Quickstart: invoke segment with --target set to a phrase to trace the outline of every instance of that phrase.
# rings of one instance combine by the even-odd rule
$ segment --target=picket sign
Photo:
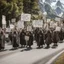
[[[60,21],[61,19],[56,17],[55,20],[56,21]]]
[[[41,27],[39,28],[43,27],[43,20],[33,20],[32,23],[33,27]]]
[[[5,26],[6,22],[6,18],[3,14],[2,17],[2,24],[4,24]]]
[[[51,20],[52,19],[47,19],[47,23],[49,23]]]
[[[10,28],[6,28],[6,32],[11,32],[11,29]]]
[[[32,26],[27,26],[27,31],[32,31]]]
[[[31,19],[31,14],[26,14],[22,13],[21,16],[21,20],[24,21],[30,21]]]
[[[12,21],[10,22],[16,22],[16,19],[14,18],[10,20]]]
[[[20,29],[20,28],[24,29],[24,21],[19,20],[17,23],[17,28]]]
[[[59,33],[61,29],[62,28],[57,26],[55,30],[55,31],[59,31]]]
[[[10,24],[10,29],[14,29],[15,26],[12,24]]]

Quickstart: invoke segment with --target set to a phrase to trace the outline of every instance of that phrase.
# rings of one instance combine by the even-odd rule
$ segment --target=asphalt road
[[[62,49],[58,51],[44,58],[43,58],[33,64],[45,64],[50,60],[56,55],[62,51],[64,50],[64,49]]]
[[[47,63],[50,59],[63,50],[64,50],[64,43],[59,43],[57,48],[53,49],[51,48],[47,49],[41,48],[42,49],[37,49],[37,46],[34,42],[34,45],[33,45],[31,50],[27,50],[26,48],[20,48],[16,50],[10,50],[12,47],[10,45],[6,46],[6,51],[0,52],[0,64],[12,64],[10,63],[15,64],[46,64],[46,61]],[[51,44],[51,46],[52,46],[52,45]]]

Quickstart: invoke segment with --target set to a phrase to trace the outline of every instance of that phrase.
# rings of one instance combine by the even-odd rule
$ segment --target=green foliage
[[[24,13],[37,14],[38,14],[39,9],[38,6],[38,0],[23,0],[23,9]]]
[[[21,14],[23,10],[23,0],[0,0],[0,19],[2,19],[1,16],[4,15],[6,16],[7,21],[12,19],[13,18],[18,18]]]
[[[32,14],[32,18],[35,18],[35,20],[37,16],[38,19],[38,13],[39,15],[38,10],[39,12],[38,4],[38,0],[0,0],[0,20],[3,20],[2,19],[2,15],[5,15],[6,17],[7,23],[9,23],[7,22],[13,18],[16,18],[18,20],[19,19],[22,12],[27,13],[28,13]],[[35,14],[36,16],[34,16]],[[1,22],[2,21],[0,21],[0,22]],[[0,26],[1,26],[1,25],[0,24]]]
[[[31,13],[32,8],[31,1],[32,0],[23,0],[23,12],[26,13]]]
[[[31,3],[33,4],[32,11],[33,14],[38,14],[39,9],[38,5],[39,7],[38,2],[38,0],[35,0]]]

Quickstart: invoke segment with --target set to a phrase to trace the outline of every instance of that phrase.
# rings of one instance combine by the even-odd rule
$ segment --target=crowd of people
[[[51,27],[50,23],[46,23],[48,24],[44,24],[44,28],[33,28],[33,30],[32,31],[28,31],[25,29],[21,29],[20,27],[20,30],[19,30],[15,28],[12,30],[11,31],[9,34],[8,32],[9,36],[8,34],[9,39],[11,42],[12,47],[15,49],[19,48],[20,46],[21,48],[24,47],[29,48],[27,47],[32,48],[30,47],[34,44],[34,40],[36,44],[37,44],[38,48],[43,47],[46,43],[47,46],[44,48],[49,48],[50,46],[50,44],[54,43],[53,47],[54,46],[58,46],[58,44],[56,43],[61,42],[62,44],[64,37],[64,23],[59,24],[61,23],[55,23],[55,25]],[[0,50],[4,50],[5,48],[5,43],[6,39],[5,34],[6,34],[6,30],[5,30],[1,28],[0,29]]]

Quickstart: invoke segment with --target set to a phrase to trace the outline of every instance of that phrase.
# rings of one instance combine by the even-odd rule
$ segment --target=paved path
[[[60,49],[62,50],[57,51],[54,53],[44,58],[43,58],[33,64],[47,64],[47,62],[51,60],[53,57],[59,53],[64,50],[64,49]]]
[[[58,47],[54,49],[50,48],[48,49],[41,48],[41,49],[36,49],[38,47],[36,46],[35,42],[34,45],[33,45],[31,50],[27,50],[24,48],[23,49],[18,49],[19,50],[13,51],[14,53],[12,53],[12,50],[11,53],[9,53],[9,55],[4,55],[5,54],[4,52],[0,52],[0,56],[4,55],[3,57],[0,57],[0,64],[34,64],[36,63],[39,62],[39,64],[42,64],[48,61],[49,59],[51,59],[53,55],[53,56],[60,52],[60,51],[64,49],[64,43],[62,43],[60,44],[59,42]],[[7,52],[10,52],[9,50],[8,51],[5,51],[6,53],[7,54]],[[1,54],[3,54],[1,55]],[[41,61],[41,60],[43,60]],[[52,45],[51,45],[52,46]],[[45,60],[45,61],[44,61]]]

